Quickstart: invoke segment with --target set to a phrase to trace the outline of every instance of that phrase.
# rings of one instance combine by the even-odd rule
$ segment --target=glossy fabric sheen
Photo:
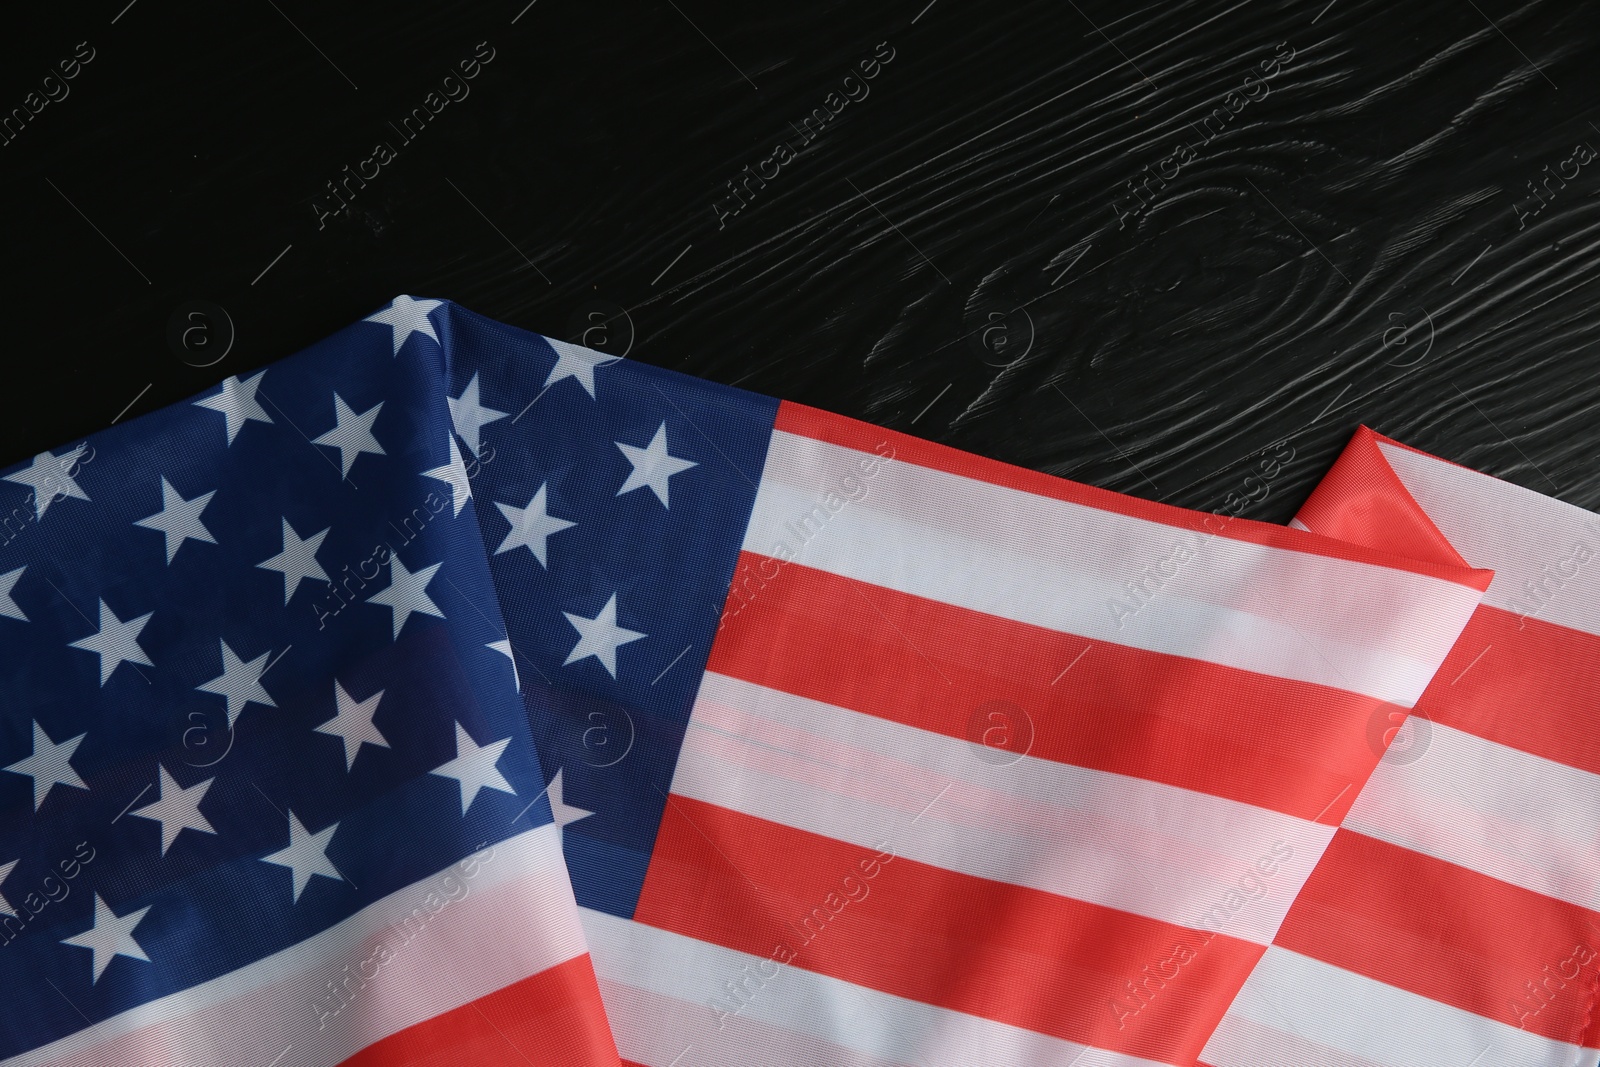
[[[1592,517],[1362,432],[1291,528],[1176,509],[1012,467],[865,423],[579,348],[488,320],[448,302],[403,298],[324,342],[244,379],[3,472],[0,490],[34,512],[1,561],[0,893],[15,912],[0,969],[36,1010],[0,1028],[11,1063],[295,1062],[383,1067],[463,1061],[589,1065],[1088,1064],[1123,1067],[1312,1063],[1422,1067],[1438,1049],[1499,1049],[1484,1062],[1570,1067],[1594,1039],[1599,748],[1580,718],[1600,687]],[[439,871],[495,843],[498,859],[391,961],[375,962]],[[174,723],[193,707],[238,725],[241,758],[201,773]],[[83,833],[101,850],[59,907],[30,892]],[[220,787],[184,825],[153,819],[208,776]],[[244,928],[209,919],[219,877],[243,895]],[[284,845],[345,822],[365,829],[321,844]],[[381,878],[334,878],[333,860]],[[1542,699],[1509,715],[1519,691]]]

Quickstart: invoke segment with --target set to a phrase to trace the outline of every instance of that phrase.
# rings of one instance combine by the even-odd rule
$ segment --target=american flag
[[[1442,460],[1363,428],[1298,516],[1299,525],[1348,540],[1444,561],[1465,559],[1496,574],[1482,604],[1340,828],[1265,955],[1204,1052],[1206,1062],[1222,1067],[1283,1063],[1354,1067],[1415,1067],[1454,1063],[1491,1067],[1593,1067],[1600,1049],[1600,735],[1594,729],[1600,681],[1600,516]]]
[[[1254,1005],[1322,1008],[1355,987],[1306,985],[1280,965],[1290,935],[1333,948],[1312,963],[1384,984],[1372,939],[1339,945],[1325,903],[1377,878],[1366,914],[1379,914],[1427,862],[1453,863],[1457,881],[1508,877],[1551,902],[1504,914],[1546,920],[1595,883],[1580,829],[1562,860],[1479,843],[1433,852],[1374,805],[1419,803],[1416,820],[1451,826],[1450,797],[1399,781],[1380,759],[1389,731],[1459,661],[1498,556],[1346,530],[1290,529],[1148,503],[1015,468],[841,417],[543,338],[441,301],[405,297],[291,359],[0,473],[1,508],[20,516],[0,553],[0,985],[13,995],[0,1030],[6,1064],[536,1064],[1174,1067],[1369,1062],[1308,1022],[1271,1023],[1301,1044],[1272,1045]],[[1483,840],[1513,800],[1480,782],[1475,805]],[[1438,912],[1493,923],[1501,899],[1484,897]],[[1506,759],[1546,796],[1571,783]],[[1406,993],[1470,1014],[1440,985]],[[1504,930],[1505,971],[1532,954]],[[1452,925],[1440,955],[1479,945]],[[1419,928],[1402,963],[1425,965]]]

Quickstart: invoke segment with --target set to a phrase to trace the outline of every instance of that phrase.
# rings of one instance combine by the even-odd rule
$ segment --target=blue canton
[[[447,352],[454,306],[403,297],[370,318],[266,369],[0,472],[0,984],[9,1000],[0,1023],[0,1059],[272,955],[493,844],[571,811],[538,762],[478,524],[505,526],[501,511],[478,515],[468,479],[488,467],[446,380],[466,368]],[[657,619],[678,609],[618,575],[614,585],[620,623],[663,636],[683,628]],[[602,522],[567,471],[542,462],[553,513]],[[573,613],[604,618],[592,579],[556,598]],[[533,492],[499,460],[508,481],[498,499],[527,505]],[[524,394],[497,363],[484,377],[516,398]],[[547,345],[517,337],[526,359],[550,361]],[[637,673],[646,657],[623,646],[622,677]],[[552,562],[560,572],[570,529],[554,536]],[[483,321],[469,316],[461,333],[484,335]],[[530,415],[516,426],[561,429]],[[612,477],[592,458],[584,477]],[[630,424],[620,439],[648,444]],[[530,433],[526,455],[547,454]]]

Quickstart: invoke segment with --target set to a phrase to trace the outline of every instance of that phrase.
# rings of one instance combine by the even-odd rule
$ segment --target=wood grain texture
[[[300,0],[226,6],[127,0],[7,12],[0,109],[18,106],[81,40],[96,56],[0,149],[10,299],[0,458],[14,461],[284,356],[405,292],[451,298],[505,322],[614,349],[632,339],[629,356],[888,425],[996,458],[1170,503],[1282,521],[1292,513],[1358,424],[1591,509],[1600,509],[1600,9],[1581,0],[738,5],[717,0],[309,5]],[[223,307],[237,330],[227,358],[203,368],[167,343],[170,316],[188,300]],[[481,41],[495,56],[410,142],[392,127],[438,89]],[[395,158],[330,214],[325,184],[390,141]],[[819,108],[831,116],[807,144],[799,124]],[[890,49],[870,80],[859,63]]]

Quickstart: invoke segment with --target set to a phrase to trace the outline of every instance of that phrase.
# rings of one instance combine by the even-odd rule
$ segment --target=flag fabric
[[[130,1066],[352,1064],[364,1066],[464,1063],[617,1064],[577,917],[544,778],[516,687],[443,386],[444,357],[424,301],[405,301],[268,369],[0,473],[5,544],[0,550],[0,922],[0,1060],[10,1065]]]
[[[0,1027],[0,1063],[45,1065],[550,1063],[689,1067],[1057,1064],[1084,1067],[1457,1062],[1369,1056],[1323,1024],[1268,1018],[1272,1003],[1361,1025],[1402,1007],[1455,1040],[1465,1017],[1538,1035],[1541,1064],[1582,1043],[1594,968],[1553,950],[1593,915],[1593,734],[1564,728],[1596,690],[1585,558],[1516,556],[1504,531],[1536,526],[1554,547],[1578,520],[1479,488],[1436,505],[1411,481],[1349,487],[1345,459],[1293,529],[1163,506],[1022,470],[859,422],[530,334],[442,301],[405,297],[294,357],[0,474],[0,986],[14,994]],[[1428,707],[1428,759],[1378,761],[1410,709],[1453,671],[1484,678]],[[1498,565],[1539,583],[1516,644],[1483,598]],[[1512,1023],[1498,998],[1537,961],[1555,976]],[[1482,663],[1459,637],[1486,625]],[[1519,685],[1542,705],[1506,712]]]
[[[1301,511],[1297,524],[1346,541],[1494,570],[1494,579],[1457,645],[1399,733],[1301,892],[1265,955],[1207,1047],[1203,1059],[1216,1067],[1301,1064],[1323,1067],[1430,1067],[1437,1064],[1593,1067],[1600,1048],[1600,736],[1595,727],[1600,675],[1600,516],[1429,455],[1363,429]]]
[[[446,317],[457,431],[494,447],[471,485],[542,765],[561,784],[556,816],[605,1006],[624,1061],[654,1067],[830,1064],[1191,1064],[1379,759],[1367,729],[1414,704],[1478,604],[1489,573],[1290,530],[1151,504],[994,463],[862,423],[536,338],[450,306]]]

